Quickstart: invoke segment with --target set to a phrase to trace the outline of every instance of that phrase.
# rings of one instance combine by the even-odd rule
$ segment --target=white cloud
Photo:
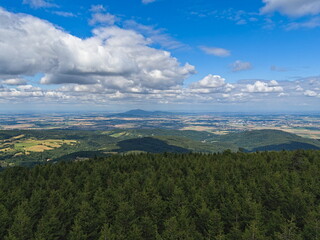
[[[46,1],[44,0],[23,0],[23,4],[27,4],[34,8],[44,8],[57,7],[57,5]]]
[[[95,84],[100,83],[107,88],[113,87],[115,81],[122,83],[129,87],[134,87],[158,89],[166,89],[182,84],[184,79],[195,72],[194,67],[189,64],[181,66],[176,58],[172,57],[169,52],[149,47],[150,41],[133,30],[126,30],[116,27],[97,28],[93,30],[93,37],[82,39],[69,34],[47,22],[29,15],[10,13],[0,8],[0,33],[1,37],[0,54],[0,75],[5,75],[14,78],[26,75],[32,76],[38,73],[45,74],[40,82],[44,84],[62,84],[66,83],[87,84]]]
[[[284,93],[282,92],[278,94],[278,97],[286,97],[290,95],[288,93]]]
[[[168,49],[187,48],[188,47],[184,44],[174,39],[168,34],[166,33],[165,29],[158,29],[153,26],[145,25],[136,22],[136,21],[132,20],[128,20],[124,22],[124,24],[125,28],[133,30],[143,34],[145,36],[152,41],[152,44],[158,44],[162,47],[166,49]]]
[[[41,91],[41,88],[33,86],[28,84],[29,85],[22,85],[17,87],[18,90],[19,88],[19,90],[27,92],[28,90],[28,92]]]
[[[295,88],[296,91],[304,91],[304,89],[299,85],[298,84]]]
[[[55,101],[61,103],[61,100],[66,99],[71,99],[74,97],[66,95],[63,93],[58,91],[48,90],[43,90],[38,87],[35,87],[31,85],[28,85],[24,86],[20,86],[16,88],[6,88],[1,91],[0,92],[0,99],[3,98],[11,102],[13,100],[16,102],[20,102],[39,101],[40,98],[41,99],[41,103],[46,102]]]
[[[271,80],[269,83],[270,86],[276,86],[280,84],[275,80]]]
[[[304,93],[305,96],[314,97],[318,96],[318,94],[314,91],[310,90],[306,90]]]
[[[12,79],[7,79],[2,81],[3,84],[10,85],[26,85],[27,83],[28,82],[24,79],[20,78],[10,78]]]
[[[263,93],[278,92],[282,92],[283,90],[284,89],[280,86],[273,86],[278,84],[270,83],[269,84],[265,82],[259,81],[257,81],[253,84],[247,84],[245,89],[243,89],[243,91],[253,93]]]
[[[252,68],[252,64],[249,62],[245,62],[239,60],[235,61],[232,65],[231,63],[232,71],[235,72],[241,71],[245,70],[248,70]]]
[[[103,104],[114,103],[174,103],[178,104],[187,103],[233,103],[259,101],[266,103],[279,101],[296,102],[315,102],[319,98],[309,98],[309,96],[319,96],[320,80],[318,76],[292,81],[245,80],[232,83],[228,83],[222,76],[210,74],[198,81],[184,86],[184,79],[195,72],[194,67],[188,64],[181,65],[177,59],[171,56],[170,52],[161,50],[151,47],[155,40],[148,36],[165,34],[162,30],[157,30],[152,27],[141,25],[134,30],[123,29],[114,26],[94,29],[91,37],[84,39],[79,38],[68,33],[48,22],[25,14],[13,14],[0,8],[0,34],[1,38],[0,51],[0,85],[0,102],[22,102],[33,101],[37,103],[42,102]],[[61,84],[49,86],[33,86],[26,76],[34,76],[39,73],[43,74],[41,84]],[[251,68],[251,63],[238,61],[234,67],[238,70]],[[145,32],[149,32],[147,38],[137,32],[146,27]],[[103,6],[96,6],[95,12],[104,11]]]
[[[94,13],[89,21],[89,23],[90,25],[101,24],[113,25],[117,20],[117,18],[116,16],[109,13]]]
[[[260,10],[263,14],[277,11],[285,15],[298,17],[306,15],[315,15],[320,13],[320,1],[318,0],[263,0],[263,1],[266,5]]]
[[[293,22],[289,24],[284,28],[287,30],[294,30],[302,28],[307,28],[311,29],[313,28],[320,27],[320,17],[314,17],[306,21],[302,22]]]
[[[74,13],[61,11],[55,11],[51,12],[53,13],[60,16],[67,17],[75,17],[76,15]]]
[[[105,7],[102,5],[92,5],[90,9],[91,13],[92,11],[91,19],[89,20],[89,24],[92,25],[100,24],[105,25],[113,25],[119,20],[118,17],[107,12],[106,11]]]
[[[17,103],[33,102],[38,103],[78,103],[89,104],[94,108],[94,104],[146,104],[162,103],[173,104],[188,104],[192,103],[209,104],[214,104],[221,103],[237,105],[243,103],[247,103],[258,102],[266,104],[275,104],[279,105],[300,102],[298,103],[305,104],[311,103],[316,104],[320,96],[315,89],[300,92],[296,90],[297,82],[303,86],[317,86],[320,82],[315,79],[310,84],[310,79],[303,79],[296,81],[279,81],[277,85],[275,81],[257,80],[245,80],[229,84],[221,76],[209,75],[188,87],[178,86],[172,87],[165,89],[153,89],[131,85],[130,80],[118,80],[122,77],[117,77],[111,82],[106,83],[104,82],[92,84],[70,84],[60,85],[59,88],[49,90],[44,87],[34,86],[30,85],[13,87],[6,85],[0,87],[0,101],[4,102]]]
[[[225,79],[218,75],[213,75],[209,74],[201,80],[192,84],[192,87],[197,88],[217,88],[225,85]]]
[[[221,57],[226,57],[231,55],[231,54],[230,50],[229,50],[222,48],[212,47],[200,46],[200,49],[207,54],[216,56]]]
[[[233,85],[225,82],[225,79],[218,75],[214,75],[210,74],[198,81],[191,84],[190,87],[190,92],[195,93],[208,93],[221,92],[226,93],[231,91],[234,87]]]
[[[98,12],[105,11],[105,7],[103,5],[99,4],[100,5],[92,5],[90,9],[91,12]]]

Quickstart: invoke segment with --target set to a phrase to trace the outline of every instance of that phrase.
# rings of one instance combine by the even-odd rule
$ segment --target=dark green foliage
[[[309,149],[320,150],[320,143],[318,140],[300,137],[300,136],[290,133],[284,131],[276,130],[264,129],[266,130],[256,130],[233,133],[221,136],[218,136],[211,138],[217,141],[227,143],[231,143],[236,145],[240,148],[244,149],[248,151],[277,151],[286,150]]]
[[[320,148],[319,146],[312,144],[301,142],[289,141],[291,142],[286,143],[276,144],[263,146],[252,149],[252,151],[273,151],[290,150],[303,149],[307,150],[310,149],[319,150]]]
[[[149,137],[143,137],[145,138],[140,138],[130,139],[118,142],[118,144],[116,144],[120,147],[119,152],[138,151],[144,151],[152,153],[171,152],[184,153],[189,152],[189,150],[184,148],[171,145],[170,145],[165,142],[158,139],[153,138]],[[117,151],[117,149],[113,150]]]
[[[1,222],[0,227],[0,236],[5,236],[7,231],[8,225],[9,227],[10,218],[8,209],[2,204],[0,204],[0,224]]]
[[[0,239],[11,240],[45,240],[49,239],[92,240],[162,239],[201,240],[214,239],[227,240],[269,240],[276,239],[313,240],[320,239],[320,151],[301,150],[293,152],[286,152],[235,153],[228,151],[218,154],[179,154],[175,153],[120,155],[86,161],[40,165],[33,168],[13,167],[0,172]]]

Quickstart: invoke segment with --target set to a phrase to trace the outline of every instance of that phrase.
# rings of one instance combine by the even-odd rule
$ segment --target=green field
[[[19,141],[16,143],[14,143],[14,149],[18,151],[35,152],[42,152],[48,150],[53,150],[53,149],[61,147],[63,144],[72,145],[76,144],[78,142],[74,140],[67,140],[51,139],[39,140],[31,139],[27,139],[23,141]]]

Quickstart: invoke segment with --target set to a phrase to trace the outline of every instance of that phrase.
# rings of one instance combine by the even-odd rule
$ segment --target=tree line
[[[293,151],[247,153],[226,151],[222,153],[210,154],[191,153],[185,154],[174,153],[117,155],[106,158],[98,158],[81,162],[61,162],[54,164],[39,165],[32,168],[16,167],[8,168],[0,172],[0,239],[9,240],[26,240],[30,239],[43,240],[60,239],[81,240],[94,239],[103,240],[148,239],[165,240],[212,239],[251,240],[270,239],[320,239],[320,151],[305,150]]]

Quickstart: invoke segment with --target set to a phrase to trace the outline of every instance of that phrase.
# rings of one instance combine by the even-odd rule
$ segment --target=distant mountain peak
[[[128,113],[137,114],[141,114],[150,113],[150,111],[146,111],[141,109],[134,109],[124,112],[124,114],[130,114]]]

